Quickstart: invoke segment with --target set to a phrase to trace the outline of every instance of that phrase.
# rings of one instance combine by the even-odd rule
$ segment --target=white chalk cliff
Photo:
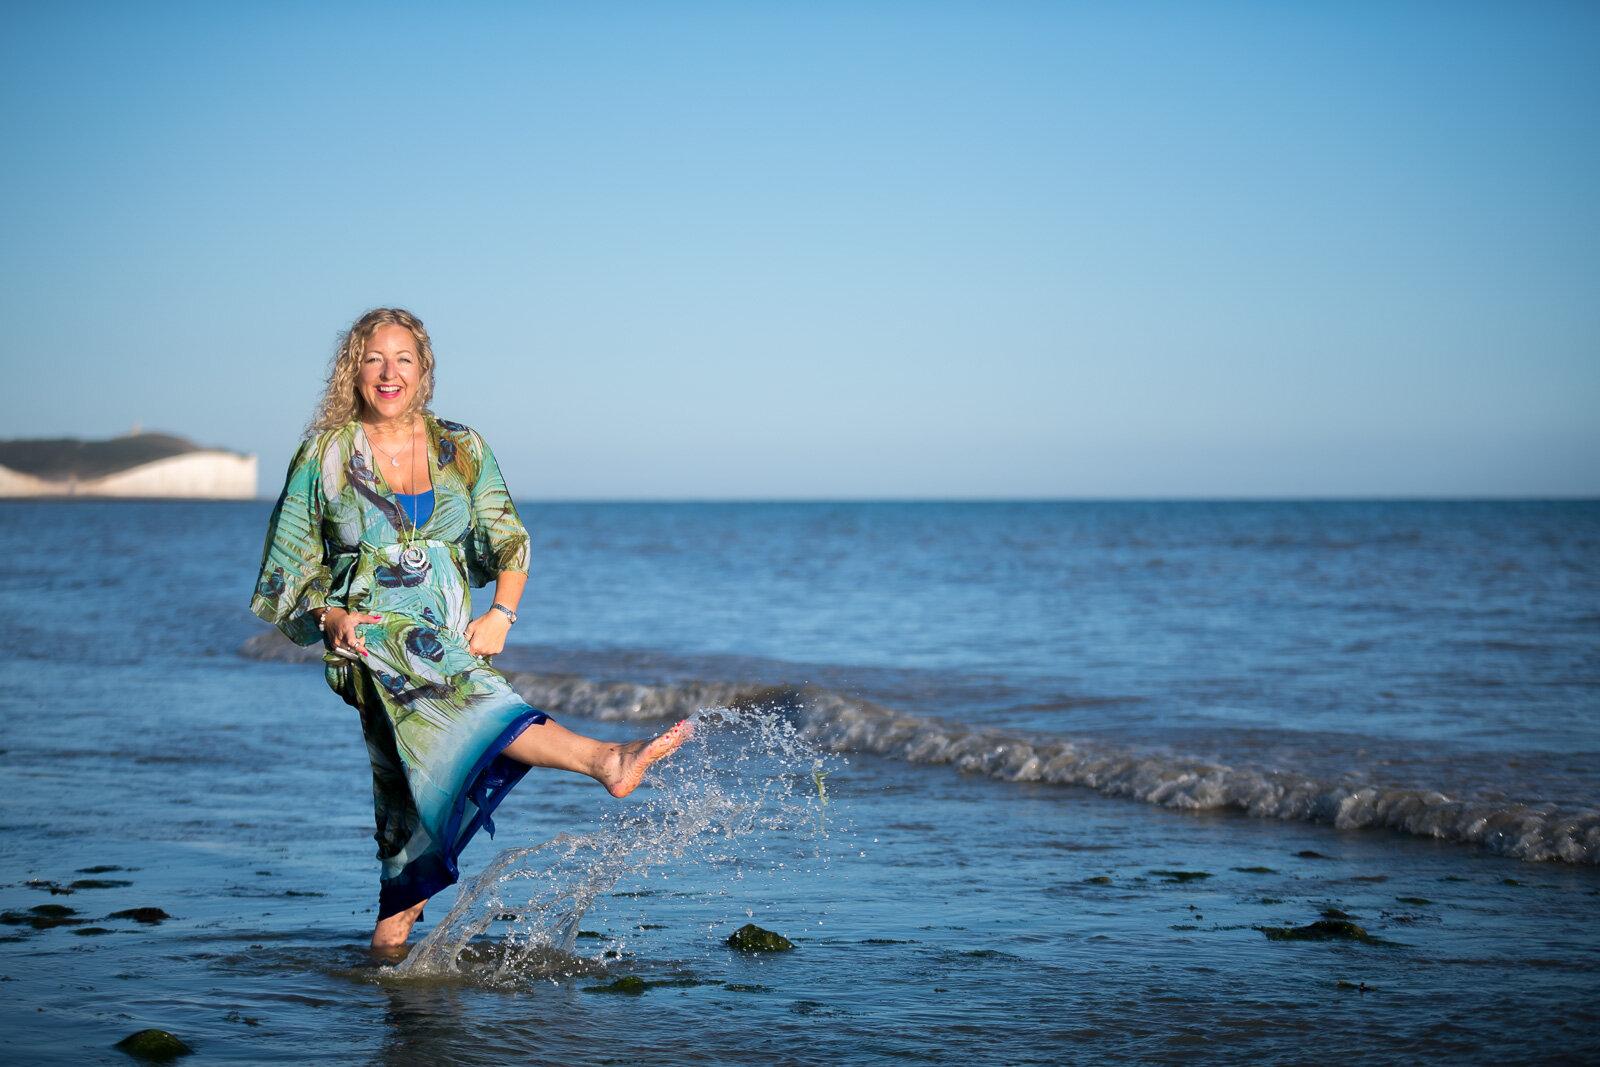
[[[0,441],[0,498],[80,496],[106,497],[243,499],[255,496],[258,478],[257,456],[203,448],[171,435],[135,433],[108,441],[88,442],[69,439]]]

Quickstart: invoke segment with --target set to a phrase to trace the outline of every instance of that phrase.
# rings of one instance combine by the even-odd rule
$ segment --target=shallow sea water
[[[1509,660],[1570,741],[1513,746],[1492,685],[1474,718],[1499,727],[1456,746],[1414,709],[1361,736],[1328,704],[1308,730],[1242,695],[1270,686],[1284,649],[1199,678],[1171,631],[1105,646],[1107,662],[1177,643],[1154,680],[1107,667],[1108,683],[1082,658],[1068,662],[1045,605],[1011,622],[981,608],[1016,559],[968,560],[979,588],[937,596],[908,586],[966,581],[930,566],[909,578],[877,578],[881,611],[907,619],[918,647],[887,655],[880,625],[848,624],[873,598],[806,569],[818,508],[799,508],[788,534],[778,510],[527,509],[551,571],[535,581],[551,619],[519,630],[506,666],[681,693],[688,682],[800,684],[920,715],[907,739],[933,756],[881,744],[851,749],[825,730],[809,734],[789,695],[738,713],[783,739],[769,744],[707,716],[700,738],[621,804],[576,777],[535,771],[497,814],[498,835],[468,848],[468,872],[482,871],[502,849],[538,847],[566,833],[633,847],[603,873],[548,846],[529,861],[537,876],[500,885],[506,915],[457,957],[458,974],[407,975],[363,952],[377,879],[364,752],[352,714],[326,691],[316,666],[239,656],[260,629],[244,612],[265,505],[71,504],[0,507],[5,678],[0,763],[8,776],[0,849],[0,961],[0,1046],[9,1062],[127,1063],[113,1043],[144,1026],[172,1030],[198,1051],[185,1062],[887,1063],[1232,1062],[1576,1062],[1600,1052],[1600,864],[1526,861],[1489,846],[1301,819],[1252,817],[1234,806],[1173,808],[1077,785],[962,769],[930,740],[965,707],[999,738],[1069,736],[1086,744],[1163,745],[1170,760],[1309,748],[1297,773],[1364,749],[1394,750],[1358,770],[1370,778],[1408,755],[1396,739],[1420,735],[1414,774],[1462,757],[1464,791],[1503,765],[1524,766],[1521,799],[1582,811],[1593,795],[1596,644],[1581,617],[1589,571],[1540,576],[1533,603],[1563,584],[1570,600],[1513,621],[1561,647]],[[1449,662],[1436,645],[1344,683],[1351,694],[1406,680],[1446,704],[1495,671],[1475,657]],[[905,564],[903,517],[860,508],[854,534],[830,534],[854,583]],[[596,890],[569,955],[531,944],[551,876]],[[665,723],[615,696],[558,713],[570,727],[619,740]],[[1337,910],[1375,941],[1271,941],[1262,927],[1301,927]],[[750,920],[790,937],[794,952],[745,956],[723,940]],[[956,638],[994,622],[1045,650],[1001,662],[998,637]],[[917,595],[968,613],[916,622]],[[765,569],[774,581],[739,600],[731,585]],[[1112,616],[1059,627],[1110,634],[1122,623]],[[86,545],[81,567],[60,569],[60,544]],[[1195,694],[1224,678],[1229,699],[1209,706]],[[422,934],[442,922],[453,899],[431,902]],[[171,917],[151,924],[113,914],[156,907]],[[626,975],[645,980],[641,994],[601,991]],[[1203,726],[1229,700],[1241,706],[1222,729]],[[814,613],[810,587],[849,604]],[[1092,702],[1042,709],[1075,688]],[[708,529],[726,537],[693,559]],[[962,516],[938,517],[947,542]],[[987,709],[962,694],[989,691]]]

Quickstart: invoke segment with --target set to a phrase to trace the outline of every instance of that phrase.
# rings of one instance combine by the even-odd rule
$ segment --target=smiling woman
[[[493,831],[491,813],[531,766],[564,769],[594,777],[616,798],[630,794],[653,763],[674,751],[691,733],[686,721],[652,740],[610,745],[570,732],[521,700],[488,660],[502,650],[527,578],[530,543],[489,447],[475,431],[427,412],[435,365],[430,340],[420,320],[401,309],[375,309],[354,323],[339,347],[309,436],[292,460],[285,487],[272,515],[251,610],[303,646],[322,640],[328,685],[359,711],[373,772],[379,858],[383,865],[374,949],[403,947],[429,896],[458,879],[458,856],[480,827]],[[470,588],[496,581],[494,605],[477,619],[470,616]]]

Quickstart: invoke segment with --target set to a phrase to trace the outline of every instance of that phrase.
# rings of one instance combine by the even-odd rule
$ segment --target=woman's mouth
[[[381,398],[392,399],[399,396],[403,387],[396,385],[391,386],[383,385],[379,385],[374,389]]]

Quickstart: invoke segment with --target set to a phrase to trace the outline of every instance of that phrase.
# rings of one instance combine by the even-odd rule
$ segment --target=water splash
[[[535,847],[513,847],[500,852],[482,872],[461,884],[453,908],[392,972],[403,977],[450,976],[493,986],[598,973],[604,964],[577,953],[581,921],[599,899],[656,875],[678,875],[693,867],[709,873],[711,885],[699,894],[713,897],[750,870],[784,866],[771,858],[787,853],[780,843],[801,847],[826,868],[830,840],[839,821],[819,783],[841,759],[823,753],[797,730],[787,706],[748,706],[697,710],[694,738],[646,776],[646,784],[629,803],[604,815],[599,832],[584,835],[564,834]],[[606,955],[623,955],[628,946],[614,944]]]

